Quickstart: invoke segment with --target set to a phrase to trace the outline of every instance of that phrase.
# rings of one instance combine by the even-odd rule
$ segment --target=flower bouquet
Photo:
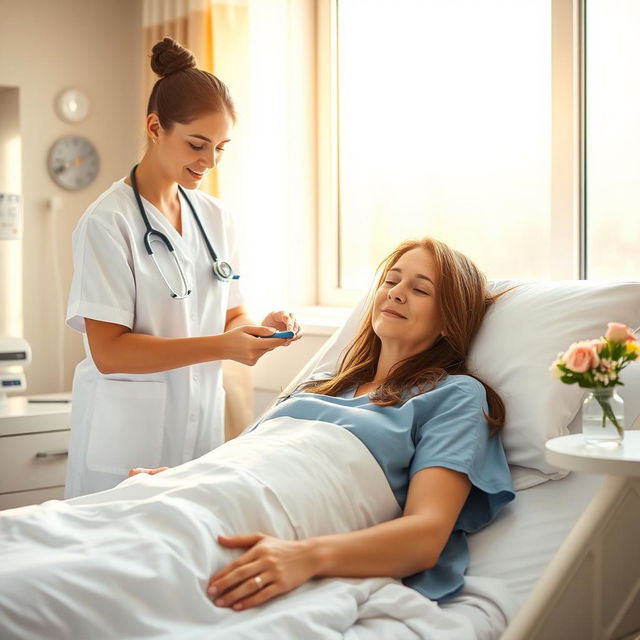
[[[588,441],[613,440],[622,440],[624,435],[622,423],[623,419],[622,400],[615,392],[615,386],[624,384],[619,379],[620,372],[632,361],[637,359],[640,349],[635,335],[626,325],[618,323],[609,323],[605,336],[597,339],[573,342],[565,352],[559,354],[550,367],[551,374],[562,382],[568,384],[577,384],[581,387],[592,390],[585,402],[583,409],[583,429]],[[615,430],[612,436],[607,436],[608,421]]]

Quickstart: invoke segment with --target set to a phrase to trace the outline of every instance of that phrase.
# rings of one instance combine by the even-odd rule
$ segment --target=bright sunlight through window
[[[524,0],[338,0],[338,72],[340,233],[339,242],[340,286],[351,290],[369,286],[373,268],[400,240],[432,234],[473,258],[489,277],[549,279],[551,144],[551,19],[549,2]]]
[[[587,273],[589,278],[602,279],[640,279],[640,216],[638,212],[640,204],[640,89],[636,80],[640,63],[640,46],[638,38],[638,29],[640,25],[640,3],[635,0],[588,0],[586,16],[587,114],[586,146],[587,186]]]

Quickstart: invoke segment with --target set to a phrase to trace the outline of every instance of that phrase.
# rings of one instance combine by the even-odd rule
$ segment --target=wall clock
[[[55,102],[56,110],[60,118],[67,122],[73,123],[80,122],[86,118],[89,112],[90,102],[88,97],[82,90],[71,88],[63,91],[57,96]]]
[[[69,190],[76,190],[88,186],[96,177],[99,167],[99,157],[95,146],[86,138],[74,135],[67,135],[60,138],[53,143],[48,153],[47,164],[50,176],[60,186]]]

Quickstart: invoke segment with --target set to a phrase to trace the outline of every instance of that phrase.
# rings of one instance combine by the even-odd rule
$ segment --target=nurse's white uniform
[[[181,195],[182,236],[156,208],[142,197],[151,226],[169,236],[192,293],[184,299],[174,299],[143,244],[146,229],[131,187],[122,179],[116,182],[90,206],[80,220],[73,234],[74,271],[67,311],[67,325],[83,333],[86,358],[76,368],[73,384],[72,424],[65,497],[72,497],[109,488],[121,481],[132,467],[175,466],[199,456],[222,444],[224,437],[224,396],[220,361],[194,365],[152,374],[101,374],[93,362],[85,332],[84,317],[127,326],[134,332],[166,337],[189,337],[223,333],[227,310],[243,303],[238,281],[223,283],[214,277],[208,252],[188,204]],[[238,256],[230,217],[216,198],[196,190],[185,190],[195,208],[219,260],[226,260],[238,272]],[[163,244],[153,242],[154,253],[175,291],[183,290],[176,266]]]

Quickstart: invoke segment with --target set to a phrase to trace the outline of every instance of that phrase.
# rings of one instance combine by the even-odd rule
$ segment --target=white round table
[[[621,444],[613,443],[591,445],[586,443],[582,434],[577,434],[553,438],[546,443],[546,460],[554,466],[573,471],[592,473],[600,473],[615,476],[631,476],[640,477],[640,430],[625,431],[624,439]]]

